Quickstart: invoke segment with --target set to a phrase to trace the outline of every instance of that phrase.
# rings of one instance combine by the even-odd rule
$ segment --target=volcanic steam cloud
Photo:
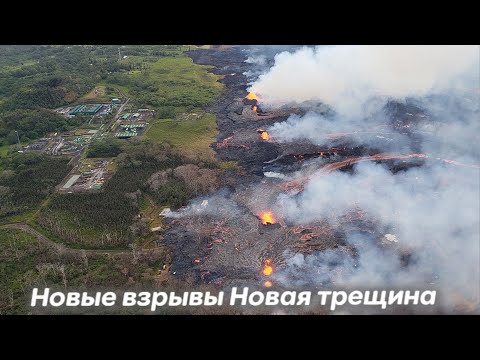
[[[244,48],[249,60],[242,65],[246,75],[252,77],[248,89],[230,93],[229,101],[244,107],[238,114],[217,112],[217,119],[227,127],[216,147],[217,153],[237,157],[253,169],[252,173],[236,177],[233,186],[209,197],[195,200],[190,206],[172,215],[183,227],[174,228],[167,237],[177,248],[177,270],[192,271],[183,264],[193,266],[203,281],[221,286],[240,284],[282,289],[300,288],[313,290],[334,287],[353,289],[438,289],[439,311],[478,311],[480,299],[480,129],[479,46],[319,46],[296,48],[290,51],[285,46],[273,57],[273,48]],[[254,149],[269,160],[253,166],[249,155]],[[278,113],[288,113],[282,118],[274,115]],[[237,145],[243,139],[251,143]]]

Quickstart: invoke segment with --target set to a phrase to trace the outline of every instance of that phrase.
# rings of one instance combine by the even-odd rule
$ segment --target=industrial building
[[[103,104],[81,104],[83,105],[78,105],[73,108],[69,113],[69,115],[94,115],[99,111],[100,111],[103,106]]]
[[[127,132],[120,132],[115,134],[115,137],[120,138],[128,138],[137,136],[139,134],[135,131],[129,131]]]
[[[115,134],[115,137],[120,138],[127,138],[134,137],[140,135],[139,132],[140,132],[145,129],[145,124],[141,124],[135,123],[132,124],[130,123],[126,124],[119,124],[122,129],[121,131]]]
[[[140,129],[145,127],[145,124],[133,123],[135,124],[122,124],[119,126],[127,130],[130,129]]]

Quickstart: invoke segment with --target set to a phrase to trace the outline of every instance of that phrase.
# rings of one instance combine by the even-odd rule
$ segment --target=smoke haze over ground
[[[447,94],[412,99],[407,102],[422,110],[420,115],[407,113],[412,118],[412,122],[406,127],[395,128],[391,126],[391,115],[383,108],[367,117],[354,116],[326,115],[308,111],[304,116],[292,115],[287,121],[276,123],[267,129],[270,135],[278,142],[286,142],[305,141],[320,145],[332,144],[332,136],[345,136],[352,144],[359,145],[366,144],[384,151],[405,152],[417,151],[448,158],[454,155],[459,160],[463,159],[467,162],[478,162],[480,158],[480,124],[478,120],[480,115],[480,104],[476,95],[471,93],[449,91]],[[419,146],[412,148],[412,142]]]
[[[289,221],[306,224],[327,219],[334,224],[337,217],[357,207],[366,212],[366,217],[376,221],[379,228],[396,235],[399,245],[412,251],[414,265],[403,269],[397,253],[381,252],[369,236],[347,232],[347,241],[359,250],[358,266],[354,271],[351,259],[346,260],[342,250],[319,253],[305,257],[298,254],[288,261],[293,265],[285,271],[300,271],[305,274],[322,274],[311,278],[314,284],[319,285],[332,273],[323,270],[332,261],[338,266],[347,266],[343,274],[350,275],[335,279],[337,284],[371,286],[415,286],[430,284],[451,290],[463,291],[464,296],[478,296],[478,287],[472,285],[479,284],[479,171],[440,164],[419,168],[414,168],[394,175],[382,165],[370,163],[357,164],[353,175],[338,172],[312,179],[298,197],[281,196],[278,204]],[[283,279],[288,284],[288,276]]]
[[[311,142],[317,144],[331,144],[333,140],[326,135],[333,133],[344,133],[352,145],[367,145],[388,152],[407,153],[416,149],[433,157],[445,158],[478,165],[480,159],[479,84],[479,48],[475,46],[336,46],[317,48],[304,48],[293,53],[284,52],[275,57],[275,65],[252,85],[251,90],[260,94],[269,106],[294,102],[325,103],[333,109],[334,115],[309,111],[305,116],[292,115],[286,122],[273,124],[268,130],[273,139],[282,142]],[[359,287],[378,286],[438,288],[443,291],[443,300],[448,306],[456,293],[477,304],[479,300],[480,264],[480,193],[479,170],[429,161],[424,166],[393,174],[383,164],[363,163],[355,165],[353,174],[338,172],[312,178],[301,193],[295,196],[281,195],[276,203],[288,222],[307,224],[323,220],[335,223],[336,218],[354,208],[360,208],[376,225],[380,232],[396,234],[398,245],[412,254],[408,267],[401,261],[398,251],[380,249],[377,238],[346,229],[347,242],[359,251],[355,259],[341,248],[307,255],[286,253],[288,266],[277,274],[277,280],[286,285],[319,286],[329,281],[337,285]],[[419,118],[404,130],[384,126],[392,120],[384,105],[393,99],[402,103],[409,102],[422,110]]]
[[[194,260],[210,282],[220,279],[247,284],[262,284],[266,280],[260,270],[265,259],[272,259],[275,270],[268,279],[272,288],[317,290],[335,287],[350,290],[439,290],[435,311],[453,312],[459,304],[480,311],[480,123],[479,48],[475,46],[352,46],[284,47],[252,46],[243,48],[242,71],[248,71],[238,91],[218,109],[218,123],[223,132],[217,152],[229,160],[239,160],[248,177],[237,173],[230,189],[194,200],[188,207],[168,215],[184,225],[188,231],[178,231],[173,238],[183,251],[180,264],[189,263],[183,259],[197,254]],[[246,82],[259,97],[258,112],[243,100]],[[208,251],[196,253],[185,239],[195,238],[201,244],[204,232]],[[268,210],[276,219],[270,224],[260,222],[261,214]],[[268,131],[269,139],[263,141],[257,133],[259,128]]]

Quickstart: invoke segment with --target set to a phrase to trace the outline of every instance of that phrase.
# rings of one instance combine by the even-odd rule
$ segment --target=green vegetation
[[[102,192],[91,194],[60,194],[53,196],[47,207],[40,212],[38,219],[39,224],[48,229],[56,235],[64,239],[67,244],[91,247],[123,247],[132,242],[134,235],[147,235],[149,229],[143,229],[137,234],[133,233],[130,228],[135,223],[135,217],[138,213],[141,191],[145,189],[145,182],[154,172],[181,165],[183,161],[181,157],[170,148],[141,143],[132,145],[128,152],[117,157],[118,169],[112,179],[107,182]]]
[[[39,212],[36,222],[70,246],[88,248],[124,248],[138,239],[150,235],[150,230],[147,220],[138,216],[143,208],[145,197],[154,198],[157,204],[177,208],[186,204],[188,199],[196,195],[208,193],[218,186],[218,169],[207,162],[193,163],[167,144],[161,145],[145,142],[136,143],[130,145],[116,160],[118,168],[112,179],[107,182],[102,192],[82,194],[58,194],[53,196],[46,207]]]
[[[114,139],[108,138],[106,139],[95,142],[89,146],[87,154],[87,158],[110,157],[115,157],[122,152],[121,142]]]
[[[0,229],[0,314],[25,313],[31,311],[27,306],[31,288],[35,286],[79,289],[106,286],[120,288],[159,282],[158,269],[170,261],[166,249],[156,247],[148,252],[125,252],[108,256],[74,249],[128,249],[139,246],[152,246],[153,241],[162,238],[149,231],[151,227],[162,226],[158,213],[165,207],[179,208],[194,196],[207,193],[218,187],[221,172],[234,166],[217,162],[210,146],[217,132],[214,115],[205,113],[205,106],[211,104],[223,90],[218,77],[207,72],[207,67],[196,65],[183,53],[189,47],[172,45],[160,46],[120,46],[121,56],[119,61],[118,46],[87,45],[83,46],[0,46],[0,223],[27,223],[57,243],[59,248],[51,247],[18,230]],[[18,136],[23,144],[51,133],[68,130],[80,135],[91,129],[100,127],[100,122],[90,116],[79,116],[69,119],[51,110],[58,107],[89,102],[107,102],[114,98],[128,98],[127,112],[141,108],[154,108],[157,114],[151,121],[144,140],[121,141],[108,137],[102,140],[95,140],[81,156],[91,158],[82,161],[94,163],[101,158],[117,157],[108,167],[115,173],[104,185],[102,190],[94,193],[54,194],[55,188],[71,169],[66,158],[13,151]],[[104,125],[114,119],[112,114],[100,120]]]
[[[164,248],[158,248],[147,253],[137,254],[135,259],[131,253],[110,256],[77,251],[58,251],[46,246],[30,235],[18,230],[8,229],[0,229],[0,284],[0,315],[9,314],[26,314],[32,312],[29,303],[31,291],[33,287],[60,289],[73,289],[78,290],[104,287],[110,289],[115,288],[119,289],[134,286],[138,283],[146,287],[155,281],[159,270],[166,263],[170,261],[168,251]]]
[[[222,169],[228,170],[229,169],[237,169],[238,167],[239,166],[237,161],[224,161],[219,164],[219,167]]]
[[[79,102],[84,103],[98,103],[107,102],[111,101],[111,97],[107,96],[106,86],[100,85],[102,86],[97,86],[88,93],[83,96],[79,99]],[[112,91],[114,91],[113,88]]]
[[[176,168],[158,172],[152,175],[148,181],[149,189],[152,194],[157,200],[159,204],[176,208],[186,204],[187,201],[190,197],[207,193],[215,189],[219,184],[218,180],[219,170],[211,167],[211,164],[202,162],[198,165],[190,163],[179,166]]]
[[[8,158],[1,161],[4,170],[0,172],[0,197],[2,201],[0,203],[0,219],[7,217],[24,213],[33,209],[41,203],[46,197],[52,193],[54,188],[63,178],[69,172],[68,159],[64,158],[54,158],[31,153],[27,154],[15,154]]]
[[[62,131],[69,130],[76,126],[80,125],[82,120],[77,117],[68,119],[54,112],[45,109],[23,110],[21,109],[16,111],[10,111],[3,114],[0,121],[0,144],[15,144],[18,142],[16,131],[18,131],[18,135],[21,142],[24,143],[34,139],[42,137],[53,131]]]
[[[177,113],[184,111],[190,111],[206,106],[215,100],[221,92],[223,86],[217,82],[218,77],[207,72],[206,66],[195,65],[190,58],[183,56],[178,57],[170,57],[157,59],[156,61],[143,66],[141,71],[131,73],[113,73],[107,77],[106,82],[123,87],[136,105],[141,108],[149,107],[158,110],[160,118],[172,117]]]
[[[2,157],[6,157],[8,154],[10,150],[10,146],[8,145],[3,145],[1,146],[0,147],[0,158]],[[1,166],[0,168],[1,170]]]
[[[217,133],[215,115],[208,113],[204,113],[200,118],[192,120],[186,120],[180,121],[169,119],[157,121],[147,130],[146,137],[157,143],[162,143],[166,142],[180,149],[189,156],[211,159],[216,155],[210,145],[215,139]]]
[[[98,99],[107,100],[110,95],[118,96],[118,87],[138,98],[145,89],[139,84],[146,79],[149,84],[163,85],[163,81],[155,77],[157,73],[156,66],[149,66],[157,61],[161,64],[163,58],[177,57],[187,59],[186,57],[179,57],[185,48],[181,46],[121,46],[121,54],[128,57],[119,61],[117,46],[88,45],[82,46],[9,46],[0,46],[0,146],[5,143],[12,143],[12,130],[18,130],[20,137],[31,139],[43,136],[47,131],[61,131],[66,129],[66,125],[78,125],[67,123],[58,115],[44,110],[92,99],[92,90],[98,85],[101,90]],[[209,95],[197,98],[199,104]],[[26,123],[22,128],[16,125],[22,121]],[[209,89],[199,86],[197,90],[201,91]],[[174,67],[175,59],[169,66]],[[133,70],[135,74],[129,75]],[[155,91],[156,87],[149,89]]]

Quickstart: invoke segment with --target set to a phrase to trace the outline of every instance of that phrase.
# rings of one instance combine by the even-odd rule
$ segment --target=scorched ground
[[[314,291],[334,284],[341,271],[350,271],[358,265],[358,248],[345,239],[352,233],[363,235],[382,253],[395,257],[404,268],[411,266],[414,250],[396,239],[393,229],[386,228],[354,204],[347,211],[320,221],[296,223],[287,221],[277,199],[282,196],[295,197],[301,196],[305,184],[312,178],[327,176],[333,172],[352,172],[356,164],[367,162],[384,164],[392,174],[416,167],[421,167],[428,163],[450,161],[445,159],[433,158],[421,153],[417,135],[414,130],[416,124],[426,120],[422,109],[406,103],[390,103],[387,110],[390,115],[380,132],[397,131],[409,142],[409,148],[417,151],[406,153],[397,152],[380,141],[393,141],[375,133],[326,133],[327,145],[317,145],[307,142],[278,143],[265,129],[275,123],[285,121],[291,114],[304,115],[306,110],[296,107],[262,108],[261,94],[248,93],[247,89],[248,77],[243,74],[254,66],[245,62],[247,52],[240,47],[232,47],[225,50],[197,50],[189,53],[195,63],[214,66],[211,71],[224,76],[221,82],[225,84],[225,91],[219,100],[206,110],[216,115],[219,134],[216,141],[212,146],[221,160],[238,162],[240,168],[228,171],[223,180],[225,187],[210,196],[193,200],[190,205],[170,215],[166,220],[169,227],[165,234],[165,242],[173,248],[172,274],[195,285],[209,284],[223,290],[232,286],[246,286],[279,290],[285,289],[285,283],[276,277],[285,269],[287,257],[334,251],[337,257],[348,258],[352,265],[347,269],[332,261],[322,268],[323,273],[317,276],[322,281],[308,282],[313,275],[290,271],[291,284]],[[367,146],[358,138],[375,136],[378,146]],[[432,246],[432,252],[440,251]],[[434,273],[427,276],[436,277]]]

